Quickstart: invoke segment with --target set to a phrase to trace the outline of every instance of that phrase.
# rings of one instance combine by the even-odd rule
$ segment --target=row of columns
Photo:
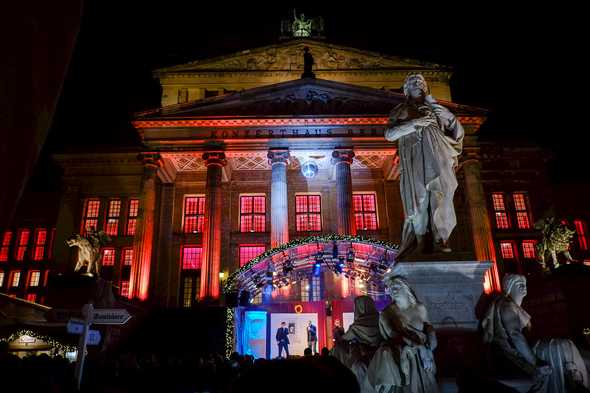
[[[209,151],[202,154],[207,169],[206,182],[206,200],[202,249],[201,279],[199,299],[215,299],[219,297],[219,275],[221,259],[222,213],[222,171],[227,162],[223,151]],[[142,299],[147,299],[150,280],[150,270],[154,233],[154,221],[156,206],[156,173],[162,165],[158,154],[146,154],[141,156],[145,168],[142,189],[142,201],[138,217],[136,235],[134,245],[134,262],[132,267],[130,285],[130,297]],[[494,248],[484,195],[479,174],[479,161],[469,160],[464,164],[465,176],[465,186],[471,219],[475,250],[477,259],[495,261]],[[270,149],[267,155],[271,166],[271,247],[276,247],[289,241],[288,211],[288,182],[287,175],[289,156],[289,149]],[[332,152],[332,162],[335,168],[337,216],[337,230],[340,235],[356,234],[352,202],[352,190],[351,167],[355,152],[350,148],[338,148]],[[498,290],[497,271],[493,271],[488,279],[491,287]]]

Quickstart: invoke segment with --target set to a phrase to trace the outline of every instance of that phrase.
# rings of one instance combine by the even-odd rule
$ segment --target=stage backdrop
[[[317,328],[318,324],[318,317],[317,313],[273,313],[270,315],[271,319],[270,341],[271,339],[271,358],[276,358],[278,355],[278,347],[276,341],[276,333],[282,321],[284,321],[289,329],[290,333],[288,337],[290,342],[289,349],[290,355],[298,355],[302,356],[304,351],[307,346],[307,332],[306,328],[310,320]]]
[[[267,315],[266,311],[246,311],[244,320],[242,341],[243,345],[243,353],[254,356],[256,358],[266,358],[267,336]]]

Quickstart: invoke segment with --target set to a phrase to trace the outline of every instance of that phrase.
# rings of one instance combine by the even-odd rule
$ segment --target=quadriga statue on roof
[[[543,339],[531,347],[524,336],[523,331],[531,327],[531,317],[522,307],[522,302],[527,293],[526,279],[523,275],[509,274],[504,277],[502,282],[503,292],[491,305],[482,321],[483,337],[484,342],[490,344],[496,367],[503,373],[523,374],[532,378],[532,385],[528,392],[533,393],[560,393],[584,391],[590,387],[588,376],[584,361],[575,345],[569,339]]]
[[[446,108],[438,103],[430,94],[428,85],[422,75],[414,74],[407,77],[403,86],[406,101],[393,109],[390,115],[388,128],[385,133],[385,138],[389,141],[398,141],[398,148],[400,159],[400,189],[405,218],[399,256],[417,246],[423,251],[427,246],[425,242],[426,235],[431,234],[437,251],[450,252],[448,240],[456,224],[456,217],[453,202],[454,193],[458,185],[455,173],[461,151],[464,134],[463,128],[455,116]]]

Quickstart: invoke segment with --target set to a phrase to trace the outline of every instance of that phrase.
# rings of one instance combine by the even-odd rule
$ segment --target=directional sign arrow
[[[93,324],[97,324],[120,325],[125,324],[131,317],[131,316],[126,309],[94,309]]]
[[[83,320],[71,319],[67,322],[67,332],[70,334],[74,334],[79,335],[83,333],[84,328],[84,324],[85,322]]]
[[[88,332],[87,345],[97,345],[99,344],[101,339],[101,335],[99,331],[95,330],[89,330]]]

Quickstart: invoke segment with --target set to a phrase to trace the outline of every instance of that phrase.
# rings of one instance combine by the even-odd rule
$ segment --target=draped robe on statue
[[[453,195],[458,185],[454,171],[457,165],[462,148],[464,133],[463,127],[452,113],[434,100],[431,96],[427,96],[424,105],[417,107],[409,102],[398,105],[390,114],[390,128],[384,133],[387,141],[398,141],[398,148],[400,159],[400,190],[405,216],[400,253],[410,247],[417,235],[424,235],[430,229],[435,240],[447,241],[456,224],[456,217],[453,204]],[[419,119],[431,119],[430,125],[426,126],[417,125],[415,121]]]

